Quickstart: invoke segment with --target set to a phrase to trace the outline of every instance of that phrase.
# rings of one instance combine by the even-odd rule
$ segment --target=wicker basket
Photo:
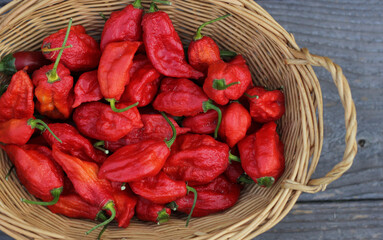
[[[310,54],[307,49],[300,49],[294,41],[294,37],[285,30],[263,9],[251,0],[172,0],[172,6],[158,6],[169,14],[184,43],[188,43],[196,29],[203,22],[231,12],[232,17],[208,26],[203,30],[205,34],[214,38],[220,47],[243,54],[249,65],[256,84],[278,87],[283,85],[286,96],[286,113],[279,123],[282,139],[285,143],[286,171],[276,185],[269,189],[260,188],[254,185],[245,187],[238,203],[226,212],[205,217],[192,219],[191,224],[186,229],[184,219],[172,218],[170,222],[160,226],[134,220],[126,230],[111,225],[104,234],[104,239],[250,239],[268,230],[280,221],[291,209],[302,192],[314,193],[325,189],[327,185],[341,176],[351,165],[357,150],[355,137],[357,126],[355,109],[348,83],[340,67],[327,58]],[[98,39],[103,28],[104,20],[98,15],[101,11],[107,16],[113,11],[121,9],[132,1],[101,0],[15,0],[0,9],[0,56],[19,50],[35,50],[39,48],[44,37],[66,26],[69,17],[73,17],[75,24],[82,24],[87,29],[88,33]],[[14,173],[8,182],[3,179],[10,166],[5,154],[0,151],[0,230],[17,239],[85,239],[84,233],[96,224],[90,221],[71,219],[58,215],[51,214],[47,208],[25,204],[20,201],[21,197],[32,198],[19,183]],[[324,67],[331,73],[345,110],[346,146],[343,158],[324,178],[310,179],[317,166],[322,147],[323,135],[323,106],[320,85],[311,65]],[[98,231],[94,231],[87,239],[95,239]],[[147,9],[149,1],[143,1]]]

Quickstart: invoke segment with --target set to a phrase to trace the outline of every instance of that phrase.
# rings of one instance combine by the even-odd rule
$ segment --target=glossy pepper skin
[[[121,187],[122,183],[115,182],[111,182],[111,183],[113,190],[113,196],[115,200],[116,210],[116,219],[118,223],[118,226],[121,227],[125,228],[129,226],[131,218],[134,216],[136,203],[137,203],[137,197],[133,194],[129,188],[124,189],[122,192]]]
[[[168,221],[172,211],[163,204],[157,204],[150,201],[144,198],[140,197],[139,197],[137,202],[136,209],[136,214],[137,218],[143,221],[148,221],[157,223],[159,225],[163,223]]]
[[[268,91],[262,87],[255,87],[246,91],[246,97],[250,103],[250,114],[256,122],[264,123],[268,122],[275,121],[281,118],[285,111],[285,103],[284,94],[279,90]]]
[[[143,40],[147,55],[154,67],[162,74],[169,77],[198,79],[203,77],[203,74],[190,66],[186,61],[182,43],[167,13],[160,11],[150,12],[144,15],[142,20]]]
[[[12,75],[18,71],[22,70],[26,67],[28,67],[24,70],[29,74],[33,73],[33,71],[41,67],[50,63],[50,61],[46,59],[43,55],[41,51],[22,51],[20,52],[12,53],[5,56],[0,62],[0,72],[3,72],[9,75]]]
[[[73,85],[73,78],[70,74],[70,71],[63,65],[59,63],[57,69],[57,73],[60,79],[57,81],[52,83],[48,82],[48,78],[46,73],[53,69],[54,64],[44,66],[38,70],[33,73],[32,80],[35,87],[35,95],[37,99],[36,105],[36,109],[43,115],[53,119],[65,119],[69,118],[73,110],[72,105],[74,100]]]
[[[219,62],[209,65],[207,77],[204,82],[203,89],[207,96],[217,103],[221,105],[225,105],[231,100],[236,100],[240,98],[248,88],[252,81],[251,74],[247,65],[242,61],[243,57],[241,55],[237,55],[231,62],[227,63],[223,62]]]
[[[136,107],[134,107],[125,112],[119,113],[114,112],[108,105],[98,102],[90,102],[82,105],[76,109],[73,115],[73,119],[79,131],[86,136],[95,139],[109,141],[117,141],[134,129],[143,127],[140,115]],[[125,107],[129,105],[122,103],[116,105],[119,107]]]
[[[220,55],[220,51],[218,46],[213,39],[207,36],[203,36],[202,38],[196,41],[194,40],[190,42],[188,49],[188,59],[191,66],[197,70],[206,74],[209,66],[214,63],[222,61]]]
[[[168,177],[165,173],[161,171],[160,173],[153,177],[149,177],[142,179],[138,181],[130,182],[129,184],[133,192],[138,195],[144,198],[149,200],[154,203],[161,204],[166,204],[186,195],[187,193],[186,183],[183,181],[175,181]]]
[[[94,148],[90,141],[81,135],[77,130],[77,129],[70,125],[65,123],[53,123],[48,125],[50,128],[62,142],[58,142],[50,133],[45,131],[43,134],[45,140],[51,147],[54,145],[62,152],[67,153],[82,160],[92,162],[101,163],[105,160],[107,156],[101,151]]]
[[[75,108],[79,106],[83,103],[88,102],[98,101],[102,99],[103,97],[98,81],[98,77],[97,70],[93,70],[95,71],[86,72],[80,75],[80,76],[75,85],[74,90],[74,102],[71,108]]]
[[[241,163],[244,170],[259,186],[269,187],[283,174],[285,167],[283,144],[279,139],[279,137],[276,131],[276,125],[274,121],[261,126],[263,127],[255,133],[247,137],[238,143],[238,148],[240,153]]]
[[[143,8],[138,0],[135,3],[127,5],[123,10],[119,11],[114,11],[106,22],[101,36],[101,41],[100,45],[101,51],[104,51],[106,45],[111,42],[134,41],[140,41],[142,34],[141,22],[143,13]]]
[[[221,126],[218,133],[221,138],[232,148],[242,139],[246,136],[247,131],[251,125],[251,117],[248,111],[239,103],[233,102],[224,108],[222,115],[222,121]]]
[[[31,80],[28,75],[23,69],[13,75],[10,83],[6,91],[1,95],[0,100],[0,122],[7,121],[13,119],[29,118],[33,117],[34,110],[33,91],[33,85]]]
[[[23,145],[27,143],[33,134],[35,130],[31,128],[31,127],[28,123],[29,118],[24,118],[20,119],[12,119],[4,122],[0,122],[0,142],[1,142],[5,144],[10,144]]]
[[[205,185],[197,186],[195,188],[198,194],[197,198],[197,202],[191,217],[200,217],[225,210],[233,206],[237,201],[239,197],[240,191],[240,185],[229,182],[225,176],[221,175],[213,180],[213,181]],[[194,200],[194,194],[189,194],[175,201],[178,206],[177,211],[183,212],[189,214]]]
[[[153,100],[157,93],[160,83],[160,79],[161,75],[150,63],[138,69],[131,78],[129,83],[126,87],[124,92],[121,97],[120,102],[139,102],[138,107],[148,106]]]
[[[163,111],[170,114],[174,116],[194,116],[204,111],[203,108],[203,103],[209,100],[209,99],[199,86],[194,83],[190,80],[183,78],[178,79],[176,78],[164,78],[161,83],[160,87],[160,91],[157,96],[153,103],[154,108],[159,111]]]
[[[200,113],[194,116],[190,117],[186,117],[182,122],[182,126],[189,128],[190,128],[190,132],[200,134],[209,134],[214,133],[215,130],[217,125],[218,118],[218,114],[215,110],[210,110],[205,113]]]
[[[130,70],[132,66],[133,57],[138,48],[141,44],[141,42],[132,42],[126,41],[124,42],[112,42],[108,44],[105,48],[101,57],[99,66],[98,71],[98,79],[102,95],[107,99],[114,99],[118,101],[125,90],[125,86],[129,83],[130,79]]]
[[[51,156],[49,156],[51,151],[45,147],[34,145],[24,145],[22,146],[10,145],[1,146],[6,152],[9,158],[15,167],[16,169],[17,175],[20,181],[31,194],[44,201],[52,201],[52,191],[55,189],[63,189],[64,179],[64,175],[62,169],[57,166]]]
[[[178,137],[177,138],[170,155],[163,168],[163,170],[171,179],[178,180],[187,181],[190,186],[193,186],[205,184],[213,180],[225,171],[229,163],[229,147],[225,144],[215,140],[214,138],[208,135],[190,134],[186,134]]]
[[[71,26],[67,44],[73,46],[64,51],[60,60],[63,65],[71,71],[79,72],[80,71],[88,71],[96,68],[99,62],[101,54],[98,43],[94,40],[91,36],[87,35],[84,27],[80,25]],[[51,49],[56,48],[60,48],[64,40],[66,34],[67,28],[64,28],[55,33],[52,34],[44,39],[42,45],[41,49],[47,48]],[[51,61],[55,61],[58,55],[58,50],[51,52],[43,52],[45,57]]]
[[[119,140],[114,142],[108,141],[105,142],[105,147],[109,150],[113,152],[126,145],[138,143],[145,140],[159,140],[170,139],[172,136],[172,130],[170,126],[163,117],[159,114],[142,114],[141,119],[143,123],[143,128],[135,128],[125,136]],[[176,121],[170,118],[170,120],[176,128],[177,136],[187,133],[191,129],[187,128],[180,128]]]

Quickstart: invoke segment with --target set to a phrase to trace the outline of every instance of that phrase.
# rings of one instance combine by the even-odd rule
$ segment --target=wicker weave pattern
[[[356,113],[348,83],[340,67],[327,58],[310,54],[307,49],[300,49],[295,42],[293,36],[288,33],[263,9],[252,0],[172,0],[173,6],[158,6],[168,13],[185,44],[190,41],[198,25],[206,21],[230,13],[234,16],[206,27],[202,32],[214,38],[220,47],[243,54],[249,64],[255,83],[275,87],[284,86],[286,97],[286,114],[279,123],[282,139],[285,143],[286,171],[277,184],[270,189],[265,189],[254,186],[247,186],[241,195],[239,202],[231,209],[223,213],[192,220],[188,228],[184,228],[184,219],[172,218],[168,224],[158,226],[134,220],[128,229],[119,229],[115,226],[110,226],[104,235],[104,239],[159,239],[204,239],[250,239],[266,231],[280,221],[290,211],[302,191],[314,193],[325,189],[327,185],[341,176],[351,165],[357,150],[355,137],[356,133]],[[68,17],[73,17],[74,24],[82,24],[93,37],[99,38],[104,23],[98,14],[102,12],[108,17],[112,11],[122,9],[129,1],[107,0],[103,1],[89,0],[66,0],[16,0],[0,9],[0,56],[19,50],[35,50],[39,48],[44,37],[66,26]],[[23,189],[14,174],[7,183],[3,177],[11,166],[4,153],[0,151],[0,230],[17,239],[83,239],[86,231],[95,225],[89,221],[71,219],[51,213],[43,207],[26,205],[20,202],[21,197],[33,198]],[[345,109],[346,137],[346,147],[343,159],[324,178],[309,180],[317,166],[322,146],[323,136],[323,106],[320,85],[311,65],[324,67],[330,72],[339,91],[340,98]],[[94,232],[89,239],[94,239],[98,233]],[[144,5],[147,9],[150,1],[145,0]]]

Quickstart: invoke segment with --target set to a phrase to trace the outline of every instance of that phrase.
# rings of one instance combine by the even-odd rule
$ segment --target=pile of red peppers
[[[132,218],[162,224],[169,220],[172,210],[188,214],[186,227],[192,217],[201,217],[228,209],[236,203],[244,184],[257,184],[262,187],[271,187],[282,175],[285,167],[284,148],[279,136],[276,122],[285,112],[284,92],[253,85],[252,76],[244,56],[221,50],[212,38],[201,34],[203,27],[218,21],[225,21],[229,14],[201,24],[186,51],[167,13],[158,9],[154,2],[146,12],[138,0],[119,11],[113,12],[105,23],[100,43],[87,34],[83,25],[73,25],[71,18],[67,27],[43,39],[40,52],[19,52],[8,55],[0,62],[0,71],[13,76],[10,84],[2,87],[0,99],[0,141],[15,169],[19,180],[36,199],[21,199],[26,203],[47,206],[52,212],[74,218],[83,218],[102,221],[86,234],[115,220],[119,227],[128,227]]]

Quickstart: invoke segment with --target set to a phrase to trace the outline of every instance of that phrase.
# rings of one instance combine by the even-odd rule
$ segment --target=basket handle
[[[292,180],[286,180],[282,183],[284,188],[310,193],[315,193],[326,189],[327,185],[339,178],[351,167],[354,158],[357,152],[356,134],[357,130],[356,112],[349,85],[347,80],[343,74],[341,67],[328,58],[311,54],[309,52],[305,47],[299,51],[291,49],[291,52],[296,59],[287,59],[284,61],[288,64],[305,65],[309,64],[315,66],[321,66],[328,70],[331,74],[338,91],[341,101],[345,111],[345,120],[346,134],[345,138],[346,146],[342,161],[335,165],[331,171],[327,173],[324,177],[316,179],[310,179],[306,185]]]

